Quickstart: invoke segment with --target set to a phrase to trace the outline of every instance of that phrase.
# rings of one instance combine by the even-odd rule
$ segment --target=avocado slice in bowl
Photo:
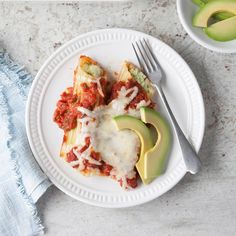
[[[234,16],[234,14],[227,12],[218,12],[214,14],[213,17],[214,19],[219,20],[224,20]],[[212,1],[216,1],[214,0],[193,0],[191,1],[197,5],[202,8],[208,3]]]
[[[226,12],[236,15],[236,1],[234,0],[214,0],[216,1],[211,1],[207,3],[204,7],[200,8],[200,9],[193,18],[193,25],[199,27],[206,27],[208,26],[208,22],[211,16],[219,12]]]
[[[228,41],[235,39],[236,39],[236,16],[235,16],[228,19],[215,23],[210,26],[203,29],[206,34],[211,38],[215,40],[223,42]]]

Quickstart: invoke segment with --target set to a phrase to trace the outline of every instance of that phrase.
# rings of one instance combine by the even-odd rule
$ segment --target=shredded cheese
[[[122,87],[118,93],[118,97],[109,104],[105,106],[101,106],[91,111],[80,106],[78,109],[85,116],[77,120],[81,123],[81,128],[80,137],[77,141],[81,146],[85,145],[85,138],[90,136],[90,146],[82,153],[78,153],[77,150],[72,150],[78,159],[78,161],[71,162],[70,165],[74,166],[79,164],[82,165],[82,160],[86,159],[92,164],[101,165],[101,162],[94,160],[91,156],[91,150],[94,150],[100,153],[103,161],[113,167],[111,174],[115,176],[117,180],[121,180],[123,188],[128,188],[126,178],[130,178],[131,179],[135,177],[134,167],[137,161],[140,145],[140,141],[135,132],[128,130],[117,131],[112,118],[117,115],[130,114],[135,113],[137,117],[140,115],[138,110],[142,106],[149,105],[150,102],[141,101],[138,105],[137,109],[133,109],[125,110],[126,106],[138,95],[138,87],[135,86],[129,89]],[[84,166],[79,166],[81,171]]]

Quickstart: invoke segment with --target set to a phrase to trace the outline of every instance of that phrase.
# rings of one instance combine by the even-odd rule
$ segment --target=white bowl
[[[210,50],[222,53],[236,53],[236,40],[234,40],[227,42],[219,42],[211,39],[205,34],[201,28],[196,27],[192,26],[192,19],[194,15],[199,8],[199,7],[195,5],[192,1],[193,0],[177,0],[177,10],[181,23],[182,24],[184,28],[193,40],[204,47],[210,49]]]

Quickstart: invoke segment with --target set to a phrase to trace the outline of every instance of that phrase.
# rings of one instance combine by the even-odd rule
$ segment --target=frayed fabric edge
[[[12,125],[9,119],[9,110],[6,98],[4,95],[3,86],[0,86],[0,101],[2,101],[1,107],[1,111],[3,118],[5,115],[5,120],[7,123],[7,130],[8,128],[7,137],[7,146],[9,147],[10,153],[11,164],[11,168],[14,174],[16,181],[17,187],[27,205],[28,206],[34,222],[38,229],[34,232],[34,235],[44,234],[44,227],[42,224],[41,220],[38,215],[38,211],[31,198],[26,192],[22,180],[22,178],[17,161],[17,155],[14,151],[10,146],[10,143],[13,137],[10,132],[10,128]],[[0,52],[0,64],[2,67],[2,69],[10,78],[11,74],[14,78],[16,73],[19,80],[18,85],[23,94],[21,94],[26,96],[23,91],[23,88],[31,83],[32,79],[31,75],[23,68],[25,67],[20,66],[12,61],[8,55],[8,54],[4,52]]]
[[[24,97],[22,98],[26,99],[27,94],[25,93],[27,89],[31,83],[33,79],[33,77],[26,71],[24,66],[21,66],[16,63],[13,61],[11,59],[8,54],[4,51],[2,52],[0,52],[0,66],[1,66],[4,73],[8,76],[10,80],[14,81],[17,85],[20,91],[20,94]]]

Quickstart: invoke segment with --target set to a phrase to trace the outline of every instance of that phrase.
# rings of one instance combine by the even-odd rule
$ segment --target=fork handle
[[[163,92],[161,86],[159,86],[153,85],[155,86],[164,105],[168,113],[170,118],[176,134],[179,142],[183,157],[183,158],[187,171],[191,173],[191,174],[195,174],[199,171],[201,167],[201,163],[199,158],[196,152],[193,147],[185,136],[176,119],[171,109]]]

